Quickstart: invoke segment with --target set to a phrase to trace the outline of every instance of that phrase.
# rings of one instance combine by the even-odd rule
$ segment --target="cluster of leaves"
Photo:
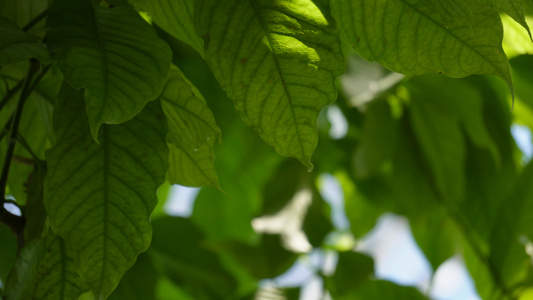
[[[326,236],[334,229],[317,180],[322,173],[333,174],[342,184],[351,233],[357,240],[370,230],[381,213],[391,211],[409,217],[415,238],[434,269],[456,253],[461,252],[483,299],[514,299],[529,292],[532,287],[530,247],[533,204],[533,165],[524,166],[509,130],[512,120],[533,128],[533,102],[530,82],[533,59],[525,54],[533,51],[522,0],[298,0],[227,0],[107,0],[1,0],[0,5],[0,154],[2,206],[0,210],[0,259],[1,298],[12,300],[33,299],[247,299],[255,296],[259,280],[282,274],[300,255],[283,247],[279,235],[259,234],[250,225],[254,217],[276,213],[304,191],[310,203],[301,225],[311,247],[339,250]],[[374,279],[372,258],[347,250],[340,253],[338,267],[333,275],[316,272],[324,278],[326,290],[336,299],[425,299],[416,289]],[[170,183],[201,187],[191,218],[169,217],[162,209]],[[372,89],[359,84],[356,96],[339,95],[336,80],[356,54],[385,67],[370,65],[371,73],[350,66],[342,84],[348,90],[350,75],[358,78],[355,84],[372,80]],[[347,134],[339,139],[330,138],[328,120],[320,111],[336,100],[348,126]],[[503,42],[503,21],[516,37],[512,43]],[[19,206],[21,217],[8,212],[6,205]],[[291,298],[299,292],[290,289],[280,292]],[[514,117],[508,103],[516,94]],[[451,79],[475,74],[501,77],[472,76],[466,79]],[[518,56],[509,61],[503,49]]]

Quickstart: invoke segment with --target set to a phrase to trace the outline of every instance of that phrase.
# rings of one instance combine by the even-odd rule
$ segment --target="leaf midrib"
[[[283,74],[280,67],[273,45],[272,39],[267,29],[268,28],[260,16],[257,10],[255,0],[249,0],[249,3],[253,10],[256,18],[259,22],[262,28],[270,46],[271,52],[271,56],[272,56],[279,74],[284,91],[288,101],[289,101],[290,105],[289,105],[293,121],[295,125],[296,129],[296,135],[298,139],[298,143],[300,147],[303,159],[307,159],[307,155],[306,155],[302,139],[299,133],[300,124],[296,120],[296,114],[294,110],[293,103],[286,85]],[[263,103],[262,109],[264,105]],[[261,126],[261,124],[258,125]]]
[[[403,3],[419,13],[419,14],[427,19],[446,32],[466,47],[473,51],[474,52],[485,61],[495,68],[502,77],[505,78],[505,73],[501,72],[497,65],[496,65],[491,61],[486,59],[485,56],[480,53],[477,49],[472,47],[468,44],[466,43],[456,35],[452,32],[440,24],[435,20],[420,10],[416,7],[410,4],[405,0],[401,0]]]

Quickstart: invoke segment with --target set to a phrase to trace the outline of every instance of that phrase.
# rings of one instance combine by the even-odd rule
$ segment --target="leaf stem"
[[[13,88],[8,90],[5,95],[4,95],[0,101],[0,109],[1,111],[4,107],[9,101],[18,91],[22,87],[24,80],[20,80]]]
[[[23,31],[27,31],[29,30],[43,19],[47,16],[48,12],[48,9],[46,9],[38,15],[27,24],[23,27]]]

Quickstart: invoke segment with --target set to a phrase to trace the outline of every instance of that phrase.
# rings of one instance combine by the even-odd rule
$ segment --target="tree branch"
[[[32,85],[32,80],[35,74],[38,72],[40,64],[37,60],[33,59],[30,62],[30,66],[27,75],[24,80],[21,94],[15,111],[12,120],[10,128],[10,139],[9,139],[1,175],[0,180],[0,192],[2,193],[0,199],[0,222],[5,224],[17,235],[18,241],[18,248],[21,249],[24,243],[24,232],[25,218],[22,216],[17,216],[10,213],[4,206],[6,202],[5,196],[6,192],[7,181],[14,151],[19,126],[25,101],[31,93],[32,89],[36,85]]]

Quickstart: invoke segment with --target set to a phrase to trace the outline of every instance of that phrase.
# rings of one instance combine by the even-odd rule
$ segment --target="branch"
[[[38,15],[33,19],[26,25],[23,27],[23,31],[27,31],[29,30],[43,19],[47,16],[48,12],[48,9],[46,9]]]
[[[35,85],[32,85],[32,80],[35,74],[38,72],[40,64],[37,60],[33,59],[30,62],[30,66],[27,75],[24,80],[22,89],[16,109],[13,116],[10,128],[10,139],[9,139],[1,175],[0,180],[0,193],[2,193],[0,199],[0,222],[5,224],[17,235],[18,241],[18,249],[20,250],[24,243],[24,232],[25,218],[22,216],[17,216],[10,213],[4,206],[6,202],[5,196],[8,176],[16,142],[17,135],[24,104]]]

